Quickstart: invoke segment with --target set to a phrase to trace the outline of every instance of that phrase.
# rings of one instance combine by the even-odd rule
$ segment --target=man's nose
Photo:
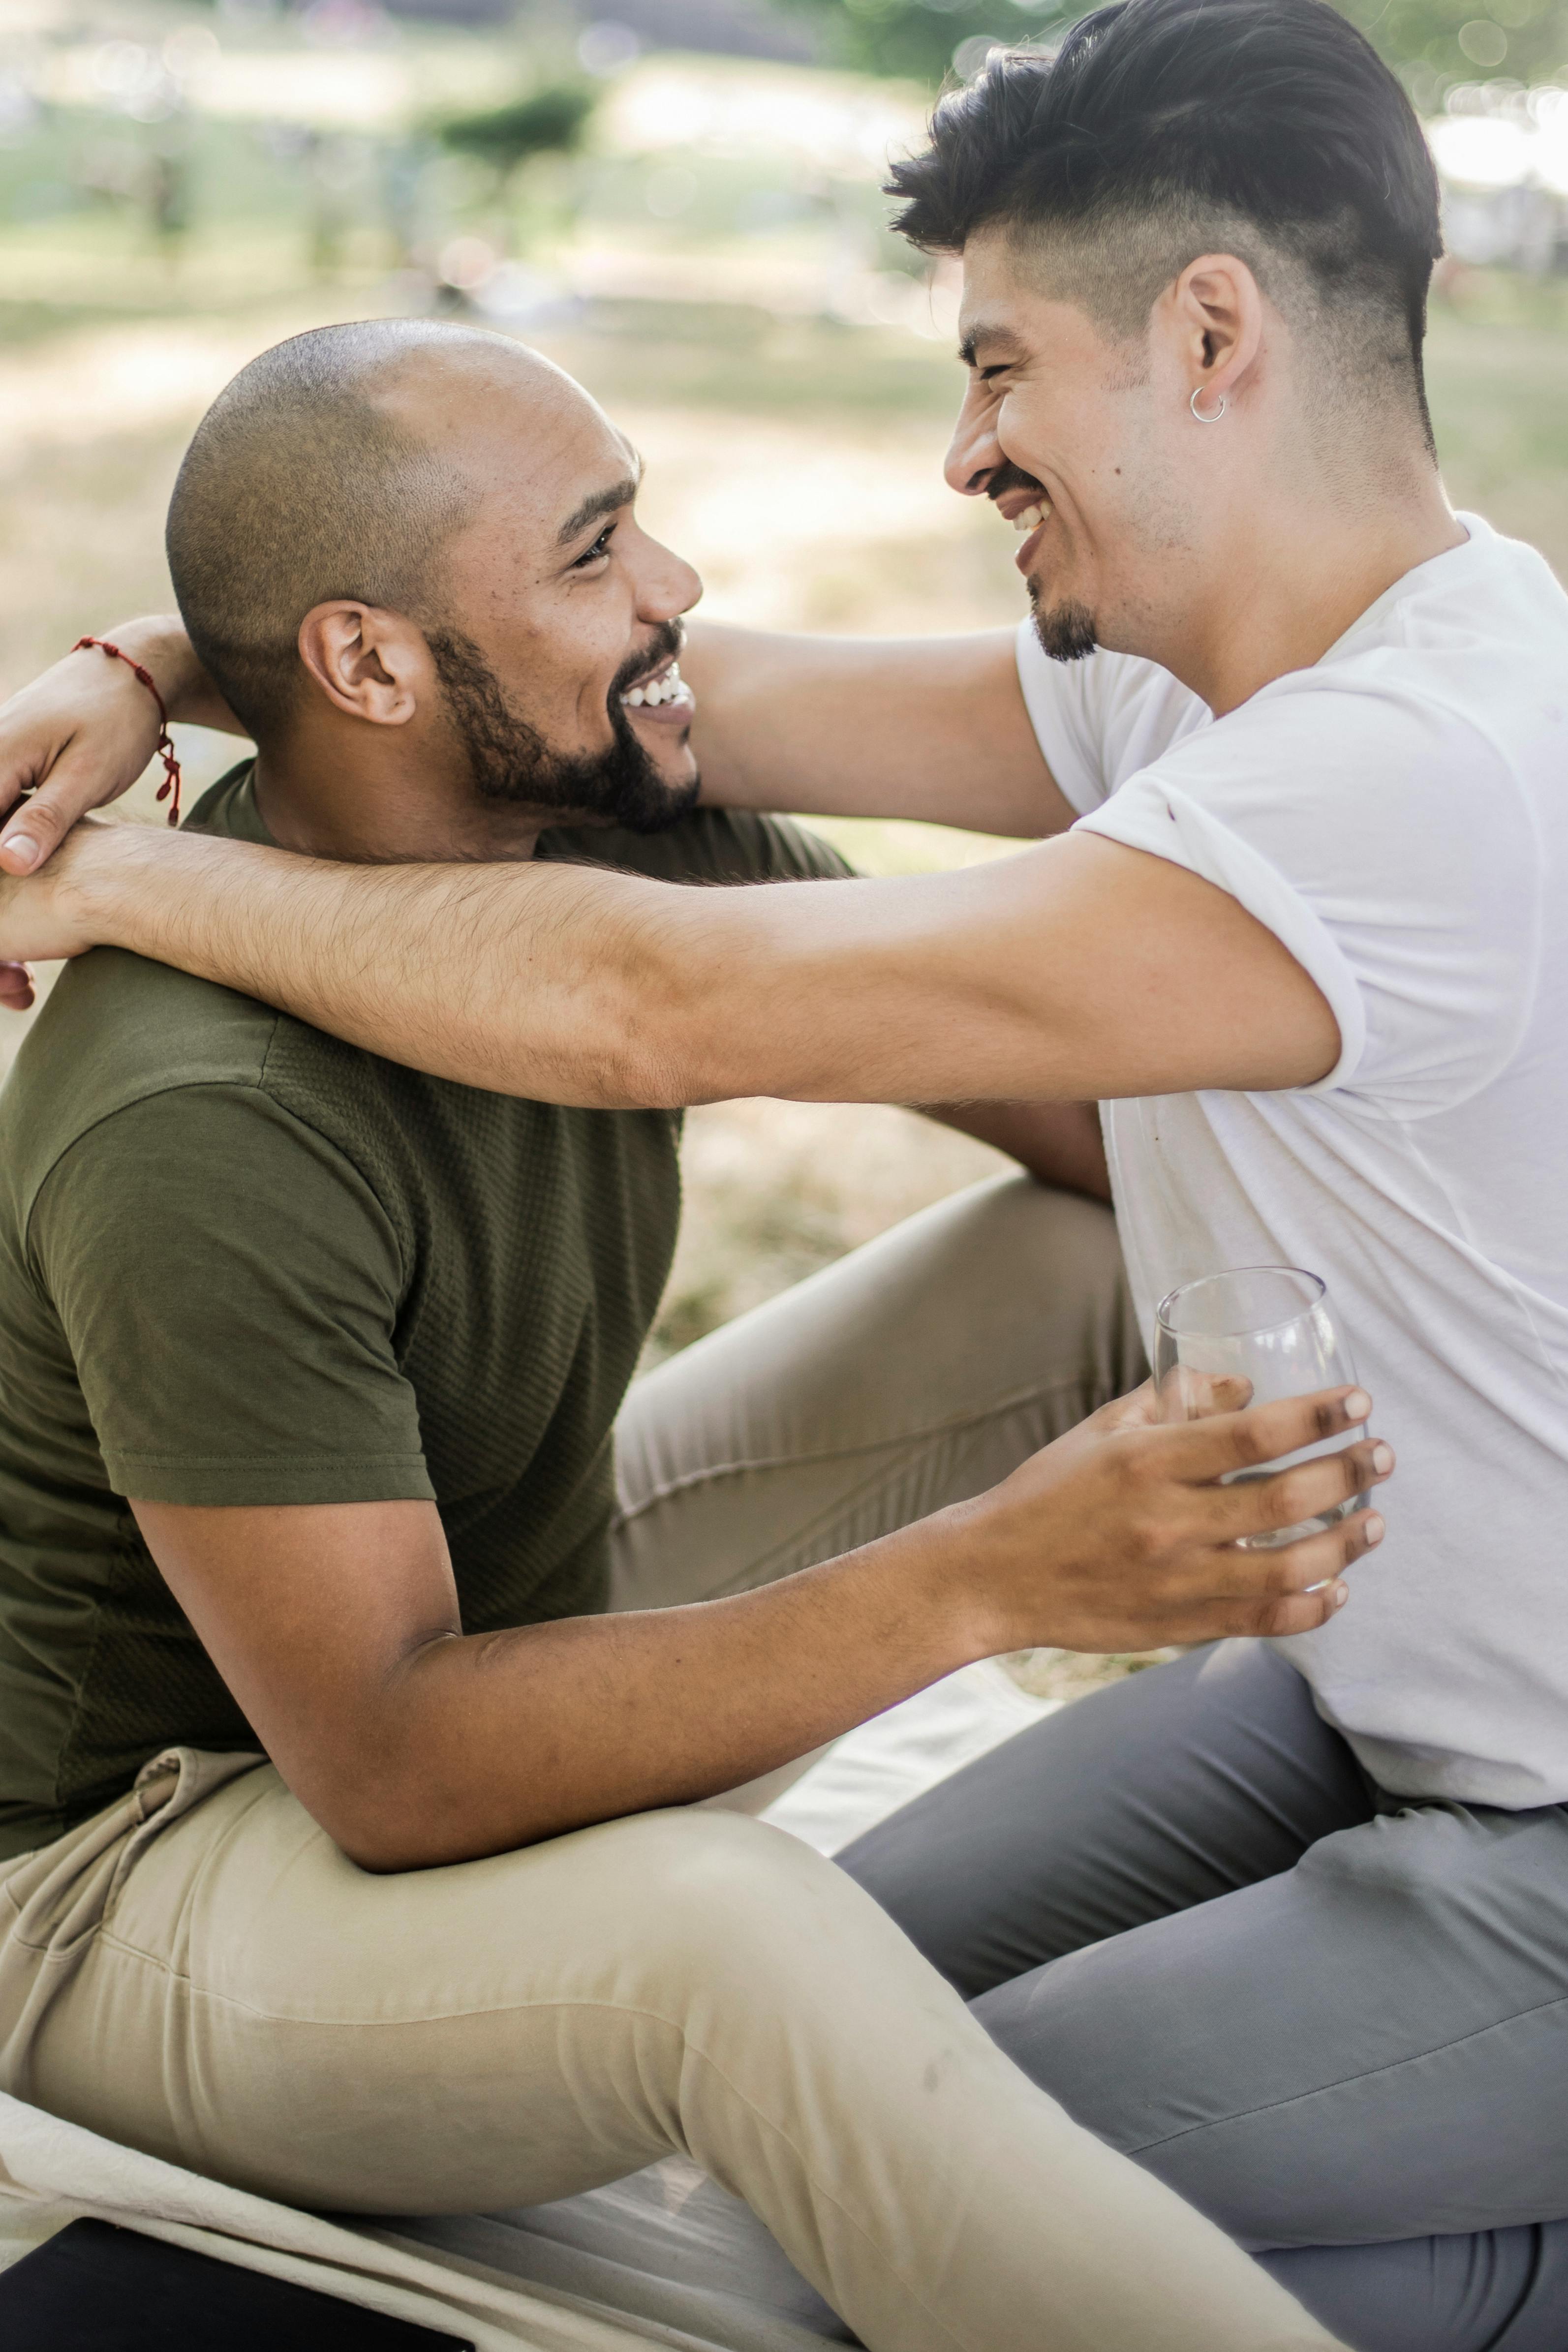
[[[996,471],[1006,460],[994,434],[996,404],[989,394],[977,387],[967,393],[957,418],[944,465],[944,477],[950,488],[963,496],[984,495]]]
[[[671,620],[692,609],[704,593],[702,579],[693,567],[660,543],[650,539],[647,542],[647,559],[638,579],[638,616],[652,623]]]

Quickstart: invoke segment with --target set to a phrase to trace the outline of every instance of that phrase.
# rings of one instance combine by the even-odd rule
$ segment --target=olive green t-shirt
[[[123,1792],[147,1758],[174,1741],[218,1750],[258,1744],[154,1566],[124,1497],[203,1507],[434,1499],[450,1548],[465,1630],[475,1632],[599,1609],[605,1601],[614,1422],[658,1302],[677,1234],[679,1114],[554,1108],[433,1079],[351,1046],[240,995],[118,950],[97,950],[63,974],[0,1092],[0,1859],[41,1844]],[[672,880],[748,881],[844,873],[834,852],[776,820],[699,811],[662,835],[549,834],[540,854],[614,863]],[[205,829],[263,841],[247,766],[217,784],[192,815]],[[461,991],[458,968],[432,982]]]

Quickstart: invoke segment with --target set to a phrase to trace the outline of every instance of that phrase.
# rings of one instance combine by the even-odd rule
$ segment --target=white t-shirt
[[[1017,656],[1026,700],[1046,758],[1084,830],[1164,857],[1224,887],[1283,941],[1328,998],[1342,1033],[1338,1065],[1317,1087],[1279,1093],[1205,1092],[1108,1103],[1104,1121],[1123,1248],[1146,1335],[1159,1297],[1181,1281],[1229,1267],[1283,1261],[1324,1276],[1399,1466],[1380,1501],[1389,1530],[1381,1549],[1351,1571],[1352,1602],[1322,1630],[1279,1643],[1312,1685],[1320,1709],[1387,1790],[1518,1808],[1568,1800],[1568,600],[1540,555],[1466,515],[1469,542],[1418,566],[1380,598],[1312,668],[1279,677],[1221,720],[1155,664],[1101,651],[1078,665],[1048,662],[1026,624]]]

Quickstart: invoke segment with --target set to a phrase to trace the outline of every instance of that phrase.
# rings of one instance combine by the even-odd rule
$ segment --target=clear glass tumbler
[[[1163,1421],[1195,1419],[1214,1411],[1215,1380],[1241,1380],[1249,1385],[1249,1402],[1258,1404],[1351,1383],[1357,1379],[1349,1343],[1319,1276],[1285,1265],[1264,1265],[1215,1274],[1184,1284],[1168,1294],[1157,1309],[1153,1369]],[[1248,1549],[1274,1549],[1320,1532],[1366,1506],[1367,1496],[1360,1494],[1310,1520],[1244,1539]],[[1262,1466],[1229,1474],[1224,1483],[1262,1479],[1293,1464],[1343,1448],[1345,1437],[1319,1441]]]

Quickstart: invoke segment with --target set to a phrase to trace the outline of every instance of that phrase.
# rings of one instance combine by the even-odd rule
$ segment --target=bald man
[[[1216,1478],[1365,1415],[1356,1391],[1169,1429],[1108,1398],[1136,1361],[1103,1209],[1007,1179],[931,1215],[625,1393],[665,1277],[677,1220],[676,1116],[555,1108],[425,1076],[164,966],[109,950],[69,971],[26,1042],[0,1111],[0,2080],[54,2112],[274,2197],[332,2209],[477,2210],[566,2196],[679,2148],[752,2204],[823,2294],[876,2352],[1037,2352],[1041,2343],[1199,2352],[1330,2341],[1216,2231],[1028,2084],[872,1899],[805,1846],[735,1813],[687,1809],[775,1770],[964,1661],[1027,1643],[1107,1648],[1323,1622],[1369,1515],[1283,1552],[1237,1550],[1241,1528],[1287,1526],[1376,1480],[1367,1447],[1236,1488]],[[510,342],[450,329],[390,323],[303,336],[246,369],[197,431],[170,509],[170,562],[192,640],[258,751],[208,793],[195,821],[241,839],[359,861],[605,858],[664,878],[718,885],[833,873],[837,861],[784,825],[697,811],[678,624],[699,583],[636,522],[634,455],[577,386]],[[463,971],[460,914],[423,952]]]

